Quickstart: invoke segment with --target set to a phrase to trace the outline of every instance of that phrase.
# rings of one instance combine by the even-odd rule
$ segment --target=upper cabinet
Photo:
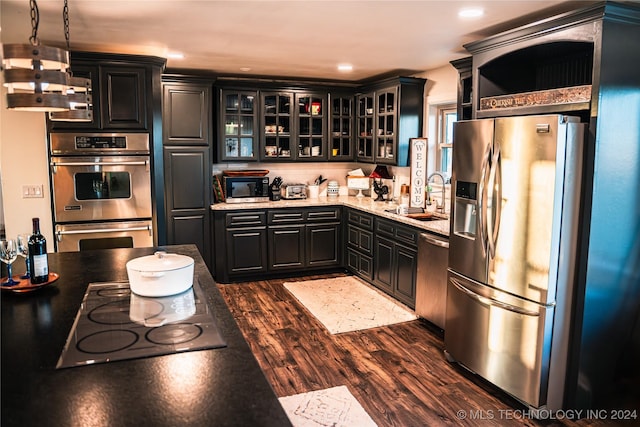
[[[218,91],[219,95],[218,103],[220,113],[218,117],[219,150],[218,154],[221,161],[258,161],[258,118],[257,114],[258,98],[257,91],[253,90],[223,89]]]
[[[396,77],[361,86],[349,84],[318,84],[291,82],[242,81],[231,79],[219,79],[216,83],[218,93],[217,102],[218,148],[220,161],[264,161],[268,162],[307,161],[348,161],[375,162],[392,165],[408,166],[409,138],[420,137],[422,132],[424,79],[403,77]]]
[[[357,161],[403,166],[409,166],[409,147],[411,138],[421,137],[422,133],[423,113],[423,99],[424,87],[426,80],[418,78],[399,77],[379,82],[374,86],[370,86],[357,95],[356,135],[356,157]]]
[[[327,160],[327,155],[326,139],[327,119],[326,107],[327,101],[327,95],[322,93],[297,93],[295,96],[296,101],[297,149],[297,160]]]
[[[71,53],[71,68],[74,76],[89,78],[92,83],[93,113],[92,122],[81,122],[49,121],[49,131],[82,129],[83,130],[133,131],[138,130],[145,131],[150,129],[153,118],[153,96],[152,91],[155,86],[153,80],[155,70],[159,74],[165,62],[158,58],[116,55],[80,53]]]
[[[293,159],[296,152],[291,150],[295,147],[293,142],[294,134],[293,130],[294,122],[293,113],[294,97],[294,93],[282,91],[284,92],[261,92],[261,148],[262,150],[261,157],[266,160],[279,159]]]
[[[315,161],[327,159],[326,135],[327,123],[327,94],[320,92],[273,91],[263,91],[260,96],[262,109],[261,118],[261,150],[262,161],[279,160]]]
[[[329,93],[329,98],[330,108],[329,115],[330,130],[329,139],[330,141],[328,154],[329,160],[342,161],[349,161],[354,159],[353,151],[354,113],[354,96],[351,94]]]
[[[458,120],[468,120],[472,119],[472,104],[471,100],[472,94],[472,57],[468,57],[450,62],[455,67],[459,74],[459,78],[457,90],[457,116]]]
[[[190,83],[177,83],[169,82],[163,84],[163,145],[209,145],[210,141],[211,111],[211,85]]]

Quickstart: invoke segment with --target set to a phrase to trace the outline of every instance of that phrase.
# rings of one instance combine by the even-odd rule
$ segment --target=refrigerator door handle
[[[489,187],[488,192],[491,191],[491,209],[495,214],[493,219],[487,218],[487,236],[490,256],[495,258],[496,246],[500,223],[502,200],[501,164],[501,149],[500,145],[496,140],[491,163],[491,167],[489,175]]]
[[[532,311],[528,310],[509,304],[479,295],[474,292],[466,287],[455,278],[450,278],[451,283],[457,288],[468,296],[482,304],[486,306],[493,306],[501,308],[509,311],[528,316],[539,317],[540,313],[536,311]]]
[[[486,186],[489,174],[488,169],[490,168],[491,150],[491,144],[487,144],[483,157],[481,170],[478,212],[479,232],[483,256],[487,256],[485,245],[487,238],[487,229],[486,206]]]

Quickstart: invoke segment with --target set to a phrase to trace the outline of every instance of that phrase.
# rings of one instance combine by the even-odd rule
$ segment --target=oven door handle
[[[87,234],[102,233],[118,232],[141,231],[148,231],[151,235],[151,226],[144,226],[142,227],[118,228],[90,229],[78,230],[72,230],[66,231],[60,230],[56,231],[56,236],[58,241],[61,241],[63,235]]]
[[[145,160],[146,161],[110,162],[102,162],[98,161],[94,162],[51,162],[50,164],[54,173],[56,173],[58,166],[72,167],[79,166],[138,166],[144,166],[149,167],[149,162]]]

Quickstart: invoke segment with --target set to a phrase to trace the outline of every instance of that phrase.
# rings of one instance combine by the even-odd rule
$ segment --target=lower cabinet
[[[303,274],[309,271],[340,267],[342,258],[341,215],[341,207],[327,208],[281,209],[268,209],[256,211],[215,211],[214,216],[215,279],[222,282],[262,277],[266,274],[289,273],[298,271]]]
[[[333,223],[329,224],[315,224],[306,226],[305,247],[305,252],[307,256],[306,264],[310,267],[316,267],[339,266],[341,261],[340,256],[342,252],[340,247],[341,243],[340,233],[341,231],[340,223]]]
[[[304,267],[306,263],[305,258],[305,225],[297,226],[280,226],[270,227],[268,231],[269,263],[269,269],[273,271],[282,270],[300,269]]]
[[[374,266],[373,285],[412,308],[415,308],[415,298],[417,270],[417,242],[419,231],[397,225],[393,222],[376,218],[374,249]]]
[[[255,279],[272,275],[297,273],[304,274],[343,266],[384,292],[411,308],[415,307],[418,256],[417,249],[420,230],[355,209],[345,208],[346,218],[344,229],[341,221],[342,207],[326,207],[265,209],[253,210],[214,211],[214,277],[220,282]],[[343,230],[346,241],[343,245]]]
[[[372,257],[373,251],[373,216],[356,210],[350,209],[347,214],[346,234],[347,242],[347,253],[346,260],[347,268],[357,275],[368,281],[373,280],[373,261]]]
[[[257,228],[248,228],[228,229],[226,232],[226,253],[227,261],[226,269],[229,274],[249,274],[267,272],[267,238],[266,227],[259,227]]]

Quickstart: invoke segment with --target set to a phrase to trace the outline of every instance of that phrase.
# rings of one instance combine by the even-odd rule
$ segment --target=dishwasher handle
[[[449,248],[449,241],[447,240],[440,239],[432,235],[428,234],[421,234],[421,238],[426,242],[432,245],[437,246],[443,248]]]

